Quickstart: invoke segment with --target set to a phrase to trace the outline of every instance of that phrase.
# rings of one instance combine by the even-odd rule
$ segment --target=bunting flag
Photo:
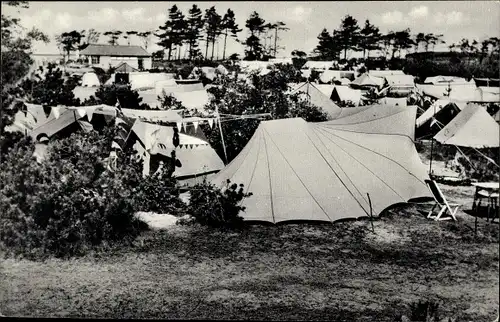
[[[78,114],[81,118],[85,116],[86,114],[86,110],[84,108],[81,108],[77,109]]]
[[[93,108],[87,108],[86,111],[88,120],[91,121],[92,119],[93,113],[93,111],[94,113]]]
[[[58,107],[52,107],[52,110],[55,118],[58,119],[60,115],[60,108]]]
[[[193,123],[195,132],[196,132],[198,127],[199,123],[198,121],[194,122]]]
[[[178,131],[181,131],[182,126],[182,122],[176,122],[177,127]]]
[[[191,150],[193,147],[193,145],[191,144],[189,146]]]
[[[214,120],[212,119],[208,119],[208,123],[211,129],[212,129],[214,122]]]
[[[51,107],[49,106],[43,105],[43,109],[45,114],[47,118],[50,116],[51,111]]]
[[[433,118],[430,124],[430,128],[431,127],[437,122],[436,118]]]
[[[185,133],[186,133],[186,123],[183,122],[182,124],[182,128]]]

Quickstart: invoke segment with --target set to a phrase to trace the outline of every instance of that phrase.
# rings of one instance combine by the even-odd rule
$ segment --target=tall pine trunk
[[[169,46],[168,55],[168,61],[172,60],[171,59],[172,45]]]
[[[212,46],[211,59],[213,62],[214,54],[215,38],[215,35],[212,39]]]
[[[208,60],[208,50],[210,42],[210,39],[208,34],[207,33],[206,44],[205,59],[206,60]]]
[[[226,59],[225,58],[226,45],[227,37],[227,28],[226,30],[224,40],[223,55],[222,60]]]
[[[277,36],[278,30],[276,26],[275,31],[274,47],[274,55],[276,59],[277,51]]]

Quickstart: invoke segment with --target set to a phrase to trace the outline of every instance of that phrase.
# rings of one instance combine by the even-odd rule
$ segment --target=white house
[[[90,44],[80,52],[80,55],[86,58],[91,66],[99,67],[105,69],[111,67],[115,67],[125,62],[132,67],[141,70],[146,70],[151,69],[152,61],[152,55],[147,52],[146,50],[139,46],[105,45],[107,44]]]

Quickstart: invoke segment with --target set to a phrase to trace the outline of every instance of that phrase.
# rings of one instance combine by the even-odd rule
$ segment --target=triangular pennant
[[[191,144],[189,146],[191,150],[193,147],[193,145]]]
[[[197,121],[193,122],[193,123],[195,131],[196,133],[199,123],[200,122]]]
[[[186,134],[186,123],[183,122],[182,125],[183,130]]]
[[[43,108],[45,114],[47,118],[50,116],[51,111],[51,107],[49,106],[44,105]]]
[[[213,119],[208,119],[208,123],[211,129],[213,127],[214,121]]]
[[[177,127],[178,131],[181,131],[182,123],[183,122],[176,122]]]
[[[434,118],[433,118],[430,124],[430,128],[431,127],[438,121]]]
[[[80,109],[77,109],[78,114],[80,117],[84,117],[86,113],[86,110],[82,108],[78,108]]]
[[[58,107],[52,107],[52,110],[55,118],[58,119],[60,115],[60,108]]]
[[[86,110],[88,121],[89,119],[89,123],[92,119],[93,113],[93,109],[89,108],[86,109]]]

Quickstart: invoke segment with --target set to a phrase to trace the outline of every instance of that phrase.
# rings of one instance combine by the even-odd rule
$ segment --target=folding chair
[[[434,206],[428,214],[427,219],[433,219],[437,221],[448,220],[452,219],[456,221],[456,214],[460,205],[458,204],[451,204],[447,201],[445,197],[434,180],[425,180],[425,181],[433,195],[435,202]],[[440,210],[437,215],[433,215],[434,210],[436,207],[440,207]],[[448,211],[450,216],[451,217],[446,217],[442,218]]]

